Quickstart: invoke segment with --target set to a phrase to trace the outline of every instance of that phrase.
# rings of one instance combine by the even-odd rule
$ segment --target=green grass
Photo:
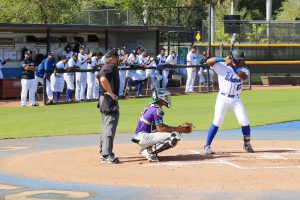
[[[100,115],[95,102],[89,103],[63,105],[20,108],[21,107],[0,107],[0,138],[11,138],[60,135],[77,134],[98,133],[100,129]],[[288,89],[286,90],[243,91],[242,95],[242,99],[245,106],[252,126],[295,120],[300,119],[300,89]],[[186,121],[193,122],[197,130],[207,130],[211,123],[213,118],[215,101],[217,93],[211,93],[209,94],[204,94],[177,96],[172,97],[172,101],[173,107],[169,109],[165,108],[165,124],[178,125]],[[138,99],[120,100],[121,116],[117,132],[133,132],[140,114],[144,107],[150,102],[150,98]],[[221,129],[230,129],[239,127],[234,116],[229,110]]]

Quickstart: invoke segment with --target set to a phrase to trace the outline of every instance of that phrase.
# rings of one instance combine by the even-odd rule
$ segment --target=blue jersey
[[[51,72],[55,69],[56,65],[56,61],[51,59],[45,58],[47,59],[45,59],[38,65],[38,69],[35,73],[35,75],[41,78],[43,78],[46,71],[47,72]]]

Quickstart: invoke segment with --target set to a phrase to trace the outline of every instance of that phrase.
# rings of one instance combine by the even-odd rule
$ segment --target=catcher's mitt
[[[182,131],[182,133],[191,133],[193,129],[193,127],[194,127],[192,123],[185,122],[185,123],[180,126]]]

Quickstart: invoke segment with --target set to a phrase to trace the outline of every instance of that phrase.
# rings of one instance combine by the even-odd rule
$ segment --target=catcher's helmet
[[[237,64],[241,61],[244,61],[246,58],[245,52],[240,50],[235,49],[235,50],[232,51],[231,57],[233,60],[235,64]]]
[[[169,108],[171,107],[171,100],[170,98],[171,94],[167,89],[159,88],[161,89],[157,89],[153,90],[152,97],[153,97],[153,101],[156,102],[159,100],[162,100],[165,106]]]

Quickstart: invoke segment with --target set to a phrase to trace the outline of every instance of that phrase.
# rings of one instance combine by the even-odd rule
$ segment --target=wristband
[[[241,68],[236,66],[233,66],[232,68],[235,73],[238,74],[241,70]]]
[[[220,62],[224,62],[225,61],[224,58],[218,57],[216,57],[215,60],[216,63]]]

